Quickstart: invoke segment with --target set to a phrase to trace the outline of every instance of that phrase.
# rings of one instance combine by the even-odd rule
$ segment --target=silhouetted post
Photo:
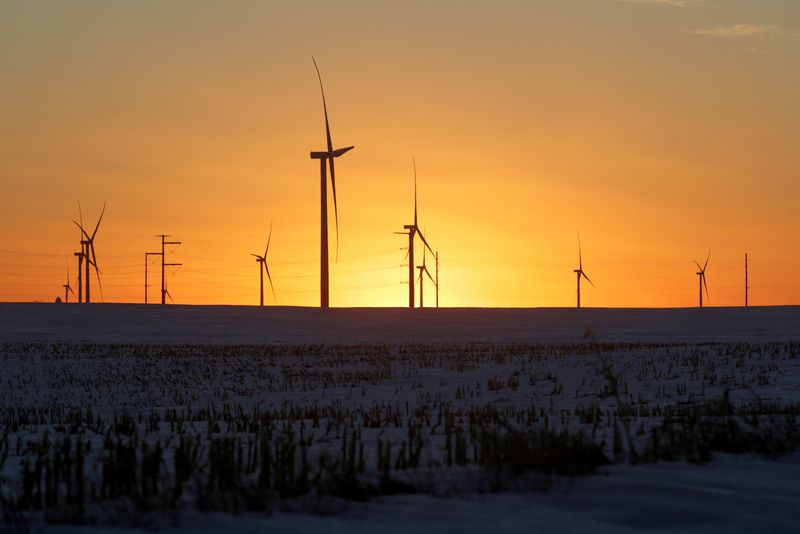
[[[74,254],[78,259],[78,303],[82,303],[83,298],[82,287],[82,269],[83,251],[79,252],[75,252]]]
[[[748,307],[749,288],[748,277],[748,255],[749,254],[745,253],[745,307]]]
[[[172,237],[166,234],[162,234],[155,237],[161,237],[162,244],[161,245],[161,253],[160,253],[162,262],[161,267],[161,303],[162,305],[166,304],[166,299],[167,291],[165,281],[165,266],[179,266],[183,264],[179,263],[165,263],[165,245],[178,245],[182,243],[178,241],[165,241],[166,237]]]

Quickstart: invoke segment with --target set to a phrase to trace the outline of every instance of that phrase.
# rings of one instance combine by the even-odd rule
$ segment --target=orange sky
[[[337,161],[341,258],[330,267],[332,306],[404,306],[407,301],[404,237],[393,235],[412,219],[411,154],[417,159],[421,227],[441,256],[441,304],[445,306],[573,306],[575,301],[576,229],[582,234],[584,267],[596,286],[582,289],[585,306],[696,306],[696,267],[711,248],[708,276],[711,305],[740,305],[743,300],[743,254],[750,252],[752,305],[800,303],[800,180],[800,10],[794,1],[566,0],[545,2],[225,2],[6,2],[0,5],[0,225],[0,301],[52,300],[62,292],[67,262],[75,285],[78,201],[91,225],[107,200],[107,212],[96,241],[105,302],[142,302],[144,252],[159,249],[155,234],[168,233],[183,242],[168,259],[184,266],[170,271],[170,290],[177,303],[257,304],[259,268],[249,253],[263,253],[270,221],[275,225],[268,259],[280,305],[318,305],[319,167],[307,152],[325,148],[324,123],[311,54],[317,57],[326,87],[334,145],[357,147]],[[151,283],[159,284],[154,260]]]

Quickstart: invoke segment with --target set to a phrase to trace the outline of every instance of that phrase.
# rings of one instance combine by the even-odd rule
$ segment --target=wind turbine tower
[[[84,302],[91,303],[90,290],[90,267],[94,267],[95,272],[102,297],[102,288],[99,276],[99,269],[97,265],[94,245],[94,241],[104,214],[106,206],[104,203],[101,213],[94,230],[90,236],[82,224],[82,215],[80,216],[81,222],[73,221],[81,230],[82,237],[81,241],[83,258],[86,260],[85,265],[84,281],[85,287]]]
[[[327,167],[330,167],[331,184],[334,204],[337,244],[336,255],[338,259],[338,209],[337,204],[334,160],[355,147],[351,146],[334,150],[331,135],[324,90],[320,73],[315,58],[311,57],[317,73],[322,95],[326,134],[327,150],[321,151],[312,151],[310,155],[311,159],[318,159],[320,163],[321,218],[320,275],[320,307],[329,308],[329,274],[327,208]]]
[[[423,249],[423,261],[422,265],[416,267],[419,271],[419,275],[418,275],[420,287],[420,308],[424,307],[423,293],[424,283],[423,274],[427,275],[430,280],[436,285],[436,282],[428,270],[426,266],[426,258],[425,249]],[[437,302],[438,300],[438,293],[437,295]]]
[[[579,268],[574,270],[576,274],[577,282],[577,308],[581,308],[581,277],[585,278],[593,287],[595,287],[593,283],[585,273],[582,268],[582,259],[581,246],[580,235],[578,232],[579,256]]]
[[[161,250],[160,254],[161,258],[161,303],[162,305],[166,304],[166,297],[168,293],[165,276],[165,267],[170,266],[181,266],[183,263],[165,263],[165,245],[180,245],[181,241],[166,241],[166,238],[172,236],[167,234],[155,235],[161,238]]]
[[[64,302],[67,303],[69,302],[68,297],[69,293],[73,293],[74,296],[74,292],[70,284],[69,277],[69,271],[68,266],[67,264],[66,283],[62,286],[65,290],[65,297]]]
[[[435,254],[428,243],[418,225],[417,194],[417,180],[415,160],[412,154],[412,158],[414,181],[414,221],[412,225],[404,225],[404,229],[408,232],[395,232],[395,234],[408,235],[409,243],[408,248],[409,270],[409,308],[414,308],[414,301],[415,297],[414,292],[414,282],[415,278],[414,273],[414,241],[417,234],[425,246],[432,254]]]
[[[699,270],[696,274],[698,275],[699,279],[699,307],[702,308],[703,306],[703,288],[705,288],[707,299],[709,298],[706,280],[706,276],[705,272],[710,258],[710,249],[708,255],[703,267],[700,267],[699,263],[695,261],[694,262],[697,266]]]
[[[271,239],[272,227],[272,222],[270,228],[267,245],[263,256],[252,254],[250,255],[256,257],[256,261],[259,265],[260,281],[260,306],[264,306],[264,283],[263,285],[264,272],[266,272],[273,294],[273,298],[276,299],[274,287],[271,278],[266,260]]]
[[[82,303],[82,274],[81,276],[83,259],[84,255],[83,250],[83,245],[80,252],[75,252],[74,254],[78,259],[78,272],[77,276],[78,292],[78,303]]]

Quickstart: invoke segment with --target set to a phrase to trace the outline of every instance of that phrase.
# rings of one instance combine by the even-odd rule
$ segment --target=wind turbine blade
[[[582,259],[581,246],[581,242],[579,230],[577,231],[579,250],[579,270],[582,271]]]
[[[82,211],[80,201],[78,201],[79,215],[80,226],[82,229],[83,225],[82,216]]]
[[[434,252],[430,246],[422,233],[417,226],[416,232],[419,236],[429,251],[433,254]]]
[[[436,282],[426,267],[425,269],[423,269],[425,273],[431,281],[432,282],[436,285]]]
[[[103,290],[100,278],[100,272],[96,264],[94,265],[96,277],[99,289],[100,290],[101,300],[102,302],[104,299]]]
[[[265,261],[268,253],[269,247],[271,241],[272,227],[272,223],[271,221],[269,233],[268,240],[266,247],[264,256],[263,256]]]
[[[708,291],[705,274],[702,274],[701,276],[705,290],[707,298],[707,299],[710,303],[710,297]]]
[[[71,286],[68,285],[67,288],[68,291],[74,295],[75,294],[74,291]],[[102,298],[102,295],[101,296]]]
[[[352,146],[346,147],[334,150],[331,153],[334,158],[339,157],[349,151],[353,149],[354,149],[354,145]]]
[[[102,211],[95,228],[91,237],[91,240],[93,240],[98,230],[104,214],[106,208],[106,204],[105,201],[103,207]]]
[[[168,289],[169,288],[165,288],[165,292],[168,297],[169,297],[170,301],[174,303],[174,300]]]
[[[581,270],[580,272],[583,277],[594,287],[596,286],[593,283],[585,273]]]
[[[404,261],[409,258],[410,249],[408,248],[406,248],[406,253],[403,260]]]
[[[702,269],[703,272],[705,272],[705,270],[708,264],[708,262],[710,258],[710,248],[704,265]]]
[[[266,260],[263,264],[265,270],[268,278],[273,295],[274,301],[277,302],[276,295],[273,283],[271,279],[271,277]]]
[[[336,261],[338,264],[339,241],[338,213],[337,197],[336,192],[335,172],[334,167],[334,159],[332,156],[329,160],[330,171],[332,191],[333,195],[335,217],[336,245],[336,251],[335,255]]]
[[[71,221],[79,228],[82,234],[85,238],[87,240],[89,240],[89,236],[86,232],[82,225],[75,221],[75,220]]]
[[[702,273],[703,269],[700,265],[696,260],[693,260],[693,261],[698,268]]]
[[[318,78],[323,102],[323,106],[325,121],[327,143],[327,147],[329,154],[333,152],[333,146],[330,131],[326,102],[323,85],[320,72],[318,66],[314,57],[312,55],[312,61],[313,61]]]
[[[414,180],[414,226],[417,227],[418,220],[417,217],[417,176],[414,156],[412,155],[412,160]]]
[[[93,240],[90,240],[90,246],[92,259],[92,263],[97,271],[99,271],[98,265],[97,264],[96,257]]]
[[[264,258],[262,256],[255,254],[251,253],[250,255],[256,257],[259,261],[263,261]]]
[[[333,148],[326,102],[323,85],[320,72],[314,56],[312,58],[318,78],[322,96],[325,121],[327,147],[332,187],[334,204],[336,235],[336,261],[338,262],[339,237],[338,220],[338,209],[336,192],[334,159]]]

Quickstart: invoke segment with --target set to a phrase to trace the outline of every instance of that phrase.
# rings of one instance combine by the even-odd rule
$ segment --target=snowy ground
[[[367,532],[488,531],[617,532],[647,530],[796,532],[800,519],[800,454],[795,453],[800,409],[800,308],[718,308],[674,310],[491,310],[317,309],[176,306],[0,304],[0,498],[49,501],[46,512],[20,511],[21,517],[37,530],[68,532],[77,528],[43,521],[74,516],[78,463],[86,500],[79,516],[104,528],[111,522],[194,531]],[[543,436],[580,435],[584,445],[562,444],[581,462],[581,446],[596,447],[613,465],[597,465],[595,475],[571,477],[541,472],[513,456],[520,443],[496,445],[510,435],[522,439],[522,449],[535,455],[530,429]],[[366,502],[344,500],[331,480],[343,477],[370,494]],[[197,455],[178,500],[172,498],[180,467],[179,450]],[[151,489],[140,488],[155,446],[161,447]],[[390,495],[386,481],[418,493]],[[509,464],[526,467],[521,476],[508,476]],[[272,470],[262,486],[265,457]],[[769,454],[718,452],[755,449]],[[127,475],[136,479],[132,488],[124,488]],[[44,466],[38,480],[33,474],[35,465]],[[542,449],[550,455],[560,442]],[[44,488],[37,498],[35,480]]]
[[[613,341],[779,341],[800,339],[800,306],[777,307],[656,309],[544,309],[453,309],[362,308],[321,310],[316,308],[223,306],[176,306],[112,304],[70,305],[0,303],[0,340],[15,341],[172,342],[207,343],[282,343],[417,342],[521,341],[538,343],[560,341],[571,342],[589,338]]]

